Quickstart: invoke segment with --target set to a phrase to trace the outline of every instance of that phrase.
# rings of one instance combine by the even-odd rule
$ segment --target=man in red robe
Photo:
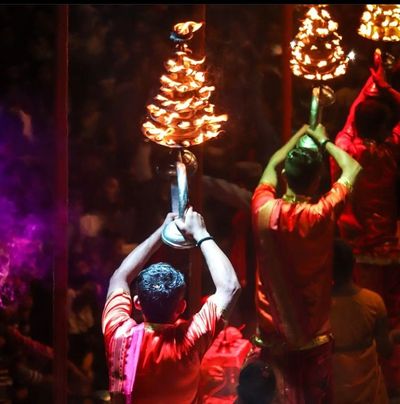
[[[400,126],[399,122],[400,100],[400,93],[390,86],[385,79],[380,52],[375,52],[376,70],[372,69],[370,76],[352,105],[345,126],[336,136],[335,144],[346,151],[362,165],[363,171],[354,189],[352,198],[346,206],[338,221],[340,234],[352,247],[356,262],[354,273],[354,278],[359,285],[377,292],[383,297],[392,327],[400,325],[400,248],[397,232],[399,198],[398,189],[400,150]],[[396,390],[400,395],[400,375],[398,369],[400,350],[396,349],[395,356],[384,369],[389,390]],[[337,179],[337,166],[332,163],[332,177]]]
[[[224,326],[224,322],[237,298],[240,286],[230,261],[218,246],[208,232],[201,215],[189,208],[184,219],[176,219],[175,223],[184,236],[195,241],[202,252],[217,291],[207,299],[200,310],[188,322],[178,319],[186,308],[185,293],[185,282],[182,274],[166,263],[156,263],[142,270],[147,261],[162,244],[161,235],[163,227],[172,220],[173,214],[168,215],[163,225],[129,254],[114,273],[110,280],[107,299],[103,313],[102,323],[110,375],[110,390],[113,403],[164,404],[190,404],[198,402],[198,387],[200,375],[200,363],[205,353]],[[144,323],[138,324],[131,318],[133,305],[143,313]],[[131,297],[129,285],[136,278],[137,294]]]
[[[383,69],[381,62],[376,72],[371,69],[371,74],[358,96],[352,104],[345,126],[336,136],[335,144],[347,152],[363,166],[363,172],[356,184],[351,202],[347,204],[338,221],[341,235],[352,245],[355,254],[384,255],[397,247],[398,241],[396,235],[398,210],[397,205],[396,184],[398,172],[398,161],[400,157],[400,126],[399,122],[400,102],[400,93],[390,87],[383,78]],[[337,165],[332,163],[332,179],[338,178]]]
[[[252,211],[258,263],[257,270],[256,300],[260,333],[258,341],[264,346],[263,355],[272,365],[277,377],[277,388],[280,402],[287,404],[317,403],[329,403],[331,398],[331,356],[332,340],[329,319],[333,245],[335,219],[351,191],[361,167],[352,157],[329,141],[323,126],[319,125],[314,132],[305,124],[287,143],[272,156],[253,195]],[[299,139],[308,132],[319,145],[321,150],[330,154],[342,169],[341,177],[326,194],[319,198],[314,198],[320,183],[323,162],[321,153],[308,148],[295,147]],[[277,169],[284,162],[283,174],[287,182],[286,192],[281,199],[277,197],[278,174]]]

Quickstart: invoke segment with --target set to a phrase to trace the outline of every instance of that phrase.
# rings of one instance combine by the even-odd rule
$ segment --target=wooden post
[[[290,43],[292,41],[293,23],[293,5],[289,4],[285,4],[283,7],[283,14],[282,59],[282,120],[282,140],[284,144],[291,137],[292,131],[292,115],[293,111],[292,104],[292,73],[290,67],[291,52]]]
[[[67,228],[68,214],[68,208],[67,204],[68,198],[68,14],[69,10],[68,5],[58,5],[56,10],[57,16],[56,70],[55,107],[55,167],[56,171],[55,182],[55,219],[54,236],[55,244],[53,286],[53,318],[54,352],[55,356],[53,369],[54,375],[54,383],[53,387],[54,403],[61,404],[67,404],[67,314],[66,310],[68,278],[67,260],[68,252]]]
[[[189,313],[193,314],[200,308],[202,288],[202,278],[203,258],[200,250],[195,248],[190,251],[189,277],[188,294],[188,303]],[[196,157],[198,162],[198,170],[190,182],[189,187],[190,203],[196,211],[203,213],[203,191],[202,187],[203,165],[203,144],[191,148]],[[193,43],[193,51],[198,58],[203,57],[205,53],[205,42],[206,26],[204,25],[195,35]],[[197,4],[193,6],[193,21],[206,23],[206,4]]]

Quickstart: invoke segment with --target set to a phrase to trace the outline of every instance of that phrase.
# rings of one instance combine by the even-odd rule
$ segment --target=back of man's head
[[[396,107],[388,100],[381,98],[370,98],[361,102],[356,106],[354,123],[359,137],[370,139],[381,142],[389,135],[398,121],[398,117]]]
[[[316,179],[321,175],[322,163],[322,157],[320,153],[309,148],[297,147],[289,152],[286,158],[284,167],[287,181],[291,190],[298,194],[307,195],[310,189],[310,186],[315,183]]]
[[[186,285],[183,274],[176,270],[171,265],[161,262],[152,265],[141,271],[137,279],[137,293],[142,309],[144,315],[147,321],[157,323],[167,323],[173,321],[173,317],[179,302],[183,299],[185,293]]]
[[[344,284],[351,280],[354,263],[354,257],[351,246],[348,243],[341,239],[335,239],[334,242],[333,270],[333,277],[335,286],[339,286]]]

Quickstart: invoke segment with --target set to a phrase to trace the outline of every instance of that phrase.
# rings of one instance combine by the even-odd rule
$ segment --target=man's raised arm
[[[340,148],[330,141],[326,133],[325,129],[323,125],[319,124],[314,131],[309,129],[308,133],[315,139],[317,140],[322,147],[325,147],[326,151],[331,155],[336,162],[340,168],[342,172],[339,181],[343,182],[352,187],[354,184],[358,175],[362,169],[361,165],[346,152]]]
[[[174,213],[168,213],[164,222],[158,229],[132,251],[122,262],[118,269],[115,271],[110,279],[107,296],[109,296],[117,289],[121,288],[129,293],[129,285],[138,275],[149,259],[158,249],[162,245],[161,234],[164,226],[171,222],[177,215]]]
[[[202,216],[190,207],[186,213],[184,219],[177,219],[176,224],[184,236],[188,238],[193,238],[201,249],[203,255],[205,259],[213,281],[216,288],[216,292],[212,297],[220,310],[224,312],[225,317],[229,316],[231,310],[238,297],[240,290],[240,285],[233,267],[230,261],[211,236],[207,230]]]
[[[259,184],[263,184],[267,183],[271,185],[276,188],[278,181],[278,176],[276,170],[278,165],[284,162],[289,151],[293,149],[300,137],[306,134],[309,126],[305,124],[290,138],[288,142],[275,152],[271,157],[260,179]]]

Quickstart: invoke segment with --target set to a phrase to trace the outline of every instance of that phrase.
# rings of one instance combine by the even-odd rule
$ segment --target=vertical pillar
[[[56,54],[56,77],[55,100],[55,168],[56,172],[55,179],[55,216],[54,237],[55,243],[53,286],[53,318],[54,352],[55,356],[53,369],[54,375],[54,383],[53,388],[54,402],[58,404],[67,404],[67,317],[66,306],[68,275],[67,268],[68,245],[67,234],[68,208],[67,204],[68,198],[68,10],[68,5],[57,5],[57,31]]]
[[[292,117],[293,113],[292,104],[292,75],[290,67],[291,50],[290,43],[292,39],[293,23],[293,5],[289,4],[285,4],[283,7],[282,51],[282,105],[282,140],[284,144],[291,136],[292,128]]]
[[[196,247],[190,251],[189,277],[188,294],[188,299],[189,313],[192,314],[197,311],[200,307],[202,287],[202,276],[203,260],[201,252]],[[196,211],[203,213],[203,191],[202,186],[203,164],[203,144],[191,148],[196,157],[198,162],[198,170],[190,182],[190,202]],[[206,26],[204,25],[196,34],[193,43],[193,50],[197,58],[203,57],[205,53],[205,44]],[[193,21],[206,23],[206,4],[197,4],[193,6]]]

